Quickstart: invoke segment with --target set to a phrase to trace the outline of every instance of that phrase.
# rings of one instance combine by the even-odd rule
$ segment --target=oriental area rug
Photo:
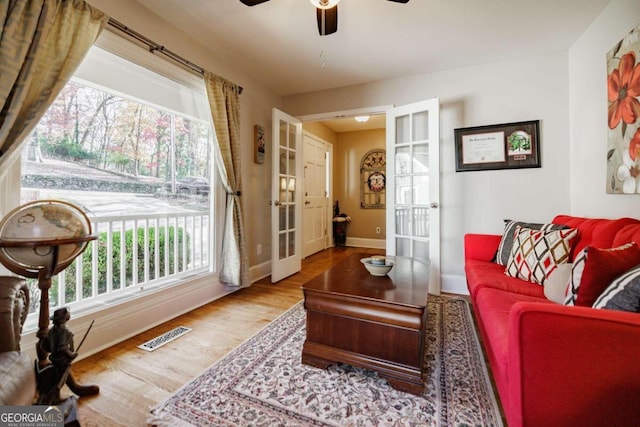
[[[306,335],[305,328],[306,316],[301,301],[251,338],[225,356],[152,410],[148,422],[155,426],[262,426],[266,427],[313,426],[503,426],[502,421],[473,322],[471,310],[467,301],[461,298],[430,295],[428,302],[428,321],[425,357],[427,377],[423,396],[416,396],[395,390],[374,372],[341,364],[335,364],[324,370],[301,364],[301,350]]]

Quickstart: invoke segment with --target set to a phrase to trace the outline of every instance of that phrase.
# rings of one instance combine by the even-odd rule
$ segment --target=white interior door
[[[311,134],[303,133],[304,185],[303,232],[303,257],[307,257],[326,248],[327,240],[328,200],[327,177],[327,144]]]
[[[272,114],[272,139],[273,143],[272,170],[272,199],[271,203],[272,225],[272,264],[271,278],[272,282],[276,282],[301,270],[302,235],[302,200],[300,188],[303,174],[302,167],[302,125],[299,120],[279,110],[274,108]]]
[[[386,211],[387,233],[386,248],[387,254],[422,259],[430,262],[429,293],[440,294],[440,240],[439,177],[439,99],[435,98],[428,100],[394,108],[387,112],[387,207]]]

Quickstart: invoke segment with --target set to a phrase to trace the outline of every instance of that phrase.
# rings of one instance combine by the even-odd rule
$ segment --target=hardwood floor
[[[380,255],[384,250],[341,247],[336,247],[316,254],[302,261],[302,271],[275,284],[271,284],[269,277],[254,283],[250,288],[245,288],[145,332],[97,354],[73,364],[72,371],[79,382],[96,384],[100,385],[100,395],[80,398],[78,415],[81,426],[144,426],[151,408],[261,329],[296,303],[302,299],[301,284],[323,271],[332,264],[355,252]],[[179,326],[191,327],[192,331],[152,352],[141,350],[136,346]]]

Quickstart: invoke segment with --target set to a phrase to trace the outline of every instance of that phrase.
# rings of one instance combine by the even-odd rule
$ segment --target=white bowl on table
[[[360,261],[364,264],[365,268],[369,271],[369,273],[375,276],[384,276],[392,269],[394,265],[393,261],[385,258],[383,263],[381,259],[379,258],[374,259],[370,258],[362,258]]]

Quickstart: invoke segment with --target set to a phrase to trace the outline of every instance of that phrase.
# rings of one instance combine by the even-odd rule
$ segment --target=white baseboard
[[[354,237],[346,237],[346,246],[355,247],[371,248],[384,250],[386,247],[386,240],[384,239],[357,238]]]
[[[249,270],[250,282],[253,283],[270,275],[271,273],[271,261],[269,261],[250,267]]]
[[[458,294],[465,295],[469,295],[465,276],[461,275],[443,274],[441,277],[441,290],[442,292]]]

